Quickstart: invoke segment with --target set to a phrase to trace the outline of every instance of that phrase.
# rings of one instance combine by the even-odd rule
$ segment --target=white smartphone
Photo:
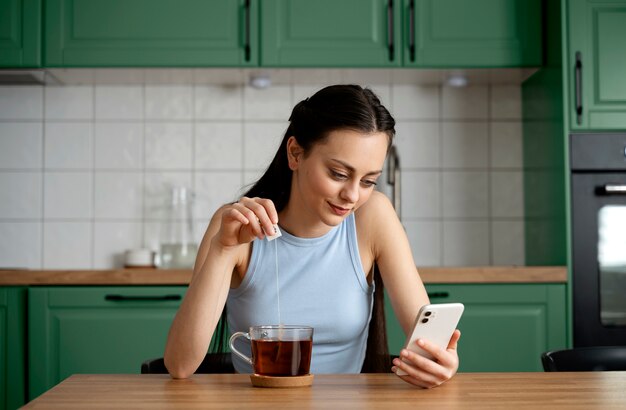
[[[419,347],[416,343],[416,339],[424,339],[439,346],[443,349],[446,349],[453,333],[456,328],[464,310],[464,305],[461,303],[445,303],[441,304],[433,304],[425,305],[421,308],[416,317],[412,332],[407,338],[404,348],[417,353],[427,358],[432,359],[432,355]],[[406,375],[407,373],[400,369],[396,371],[396,375]]]

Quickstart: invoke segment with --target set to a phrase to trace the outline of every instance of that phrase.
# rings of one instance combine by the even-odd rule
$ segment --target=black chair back
[[[222,374],[235,373],[230,353],[208,353],[205,357],[195,373],[198,374]],[[165,366],[163,357],[144,361],[141,365],[141,374],[167,374],[168,372]]]
[[[569,371],[622,371],[626,370],[626,346],[602,346],[600,347],[583,347],[546,352],[542,354],[541,358],[543,367],[546,372]]]

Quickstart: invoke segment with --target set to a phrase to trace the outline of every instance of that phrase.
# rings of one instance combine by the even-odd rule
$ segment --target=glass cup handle
[[[250,341],[250,337],[249,333],[243,332],[236,332],[231,336],[229,341],[229,345],[232,351],[233,352],[238,356],[244,360],[251,365],[253,365],[253,363],[252,359],[246,356],[237,350],[234,346],[234,341],[239,337],[246,337]]]

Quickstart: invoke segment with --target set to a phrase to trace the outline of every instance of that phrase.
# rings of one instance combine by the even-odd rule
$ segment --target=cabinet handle
[[[176,294],[162,295],[146,295],[148,296],[140,295],[127,295],[111,294],[105,296],[105,300],[110,301],[118,302],[133,301],[174,301],[181,300],[181,296]]]
[[[244,58],[246,62],[250,61],[251,50],[250,45],[250,0],[245,0],[244,5],[245,30],[244,37]]]
[[[393,9],[394,5],[393,4],[393,0],[388,0],[387,14],[388,22],[388,42],[389,58],[389,62],[394,60],[394,28]]]
[[[600,195],[626,195],[626,185],[614,184],[604,184],[606,185],[598,186],[596,189],[596,193]]]
[[[410,61],[413,62],[415,61],[415,0],[410,0],[409,7],[409,47]]]
[[[582,115],[583,111],[582,102],[582,58],[580,52],[576,52],[575,77],[575,99],[577,120],[577,124],[580,125],[582,121]]]
[[[449,296],[449,292],[445,292],[445,291],[443,292],[437,292],[427,293],[429,299],[438,298],[448,298]]]

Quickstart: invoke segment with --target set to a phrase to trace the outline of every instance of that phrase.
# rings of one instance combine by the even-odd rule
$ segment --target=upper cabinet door
[[[569,0],[569,40],[568,63],[570,122],[572,129],[626,129],[626,0]]]
[[[262,50],[261,65],[277,67],[387,67],[400,66],[402,61],[401,52],[401,0],[264,0],[262,4],[261,21],[261,34]]]
[[[256,65],[258,61],[257,34],[257,0],[47,0],[45,8],[46,34],[45,39],[45,65],[49,67],[130,66],[156,67],[213,66],[241,66]]]
[[[0,67],[22,68],[25,67],[41,67],[41,0],[0,0]]]
[[[404,0],[405,17],[404,66],[433,67],[503,67],[540,66],[542,62],[542,17],[541,0]]]

